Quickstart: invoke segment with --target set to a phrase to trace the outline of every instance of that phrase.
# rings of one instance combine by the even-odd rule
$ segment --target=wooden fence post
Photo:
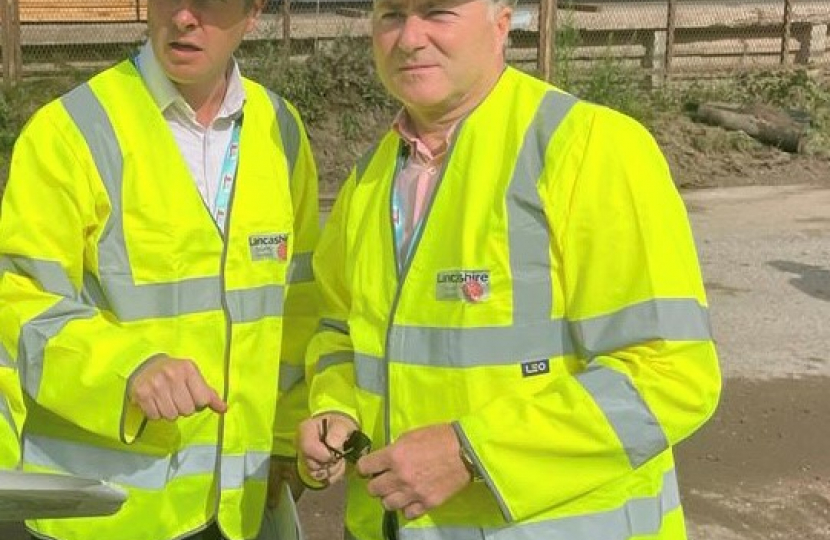
[[[538,37],[537,68],[543,80],[548,82],[552,82],[553,76],[553,68],[555,48],[556,27],[557,9],[558,11],[557,0],[541,0],[539,5],[538,26]]]
[[[290,61],[291,51],[291,4],[290,0],[282,0],[282,29],[283,49],[284,57],[286,62]]]
[[[20,39],[19,7],[18,0],[0,0],[0,17],[2,17],[2,50],[3,72],[4,85],[8,87],[16,85],[20,81],[22,66],[22,55]]]
[[[784,0],[783,28],[781,45],[780,62],[783,65],[788,65],[790,61],[789,54],[789,43],[791,35],[792,17],[792,11],[793,9],[792,0]]]
[[[664,72],[663,77],[664,84],[670,79],[671,75],[674,52],[676,22],[677,0],[668,0],[667,9],[667,30],[665,50],[665,57],[663,63]]]

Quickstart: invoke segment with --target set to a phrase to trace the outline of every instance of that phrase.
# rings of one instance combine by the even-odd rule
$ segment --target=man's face
[[[261,10],[263,0],[256,0],[252,3],[242,0],[148,0],[148,19],[149,37],[155,54],[169,78],[179,85],[187,86],[210,85],[224,75],[230,59],[245,34],[254,28],[256,18]]]
[[[494,6],[491,0],[375,0],[372,25],[374,57],[380,78],[390,93],[403,102],[408,109],[417,113],[431,111],[440,115],[461,107],[468,101],[482,99],[503,70],[503,52],[510,24],[511,9],[503,6]]]

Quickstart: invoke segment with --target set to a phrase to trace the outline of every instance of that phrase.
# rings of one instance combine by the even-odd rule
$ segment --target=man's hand
[[[166,355],[160,355],[151,359],[141,366],[131,379],[127,391],[130,402],[140,407],[148,419],[153,420],[164,418],[172,421],[181,416],[188,416],[207,407],[218,413],[226,413],[227,405],[213,388],[208,386],[195,363],[191,360],[172,358]]]
[[[299,476],[296,458],[292,458],[277,456],[271,456],[267,494],[267,506],[272,509],[278,506],[283,490],[283,486],[286,482],[291,490],[292,495],[295,501],[299,500],[305,488]]]
[[[357,468],[360,475],[373,478],[368,483],[369,494],[380,499],[384,508],[391,511],[402,510],[407,519],[414,519],[439,506],[465,487],[472,480],[460,457],[460,444],[454,431],[449,424],[440,424],[407,432],[391,445],[369,454],[358,461]]]
[[[299,445],[300,458],[312,478],[324,485],[328,485],[338,481],[344,476],[346,468],[345,460],[337,457],[332,451],[331,447],[342,451],[344,443],[352,432],[358,429],[356,422],[345,415],[334,413],[325,413],[306,420],[299,425]]]

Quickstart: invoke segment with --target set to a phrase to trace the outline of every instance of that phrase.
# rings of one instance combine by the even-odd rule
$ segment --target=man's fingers
[[[169,392],[163,392],[155,394],[154,402],[156,407],[162,418],[172,421],[176,419],[179,415],[178,409]]]
[[[395,492],[401,488],[401,483],[395,478],[391,472],[386,471],[382,473],[376,474],[374,478],[367,483],[367,490],[370,495],[374,497],[384,497]]]
[[[228,410],[228,404],[224,402],[217,392],[207,384],[198,369],[186,379],[187,388],[193,398],[193,401],[196,405],[196,410],[201,411],[207,407],[214,412],[223,413]]]
[[[312,477],[319,482],[329,485],[337,482],[345,476],[346,468],[346,463],[342,460],[338,460],[338,461],[325,464],[321,467],[311,472]]]
[[[173,402],[177,412],[177,416],[190,416],[196,411],[197,407],[193,395],[186,388],[174,390],[171,397],[172,402]]]
[[[328,430],[325,440],[326,443],[333,448],[342,449],[343,445],[350,435],[355,429],[353,423],[338,415],[331,415],[326,418],[328,423]]]
[[[392,464],[389,447],[386,447],[380,450],[370,453],[358,460],[357,465],[357,470],[360,475],[365,478],[377,476],[392,468]]]
[[[227,411],[227,405],[219,396],[217,392],[206,383],[200,372],[197,370],[186,379],[187,388],[195,406],[195,410],[200,411],[207,407],[218,413],[223,413]]]
[[[399,491],[396,491],[386,496],[381,499],[381,503],[385,510],[394,511],[404,508],[413,503],[412,498],[408,496],[403,492]]]
[[[188,416],[207,407],[218,413],[227,412],[227,405],[212,388],[207,385],[197,365],[192,360],[172,358],[165,355],[160,355],[151,359],[138,369],[128,389],[130,400],[138,406],[150,420],[166,419],[172,421],[181,416]]]
[[[212,390],[211,389],[212,397],[208,405],[210,409],[217,413],[221,414],[227,412],[228,406],[226,402],[222,400],[216,391]]]
[[[143,400],[135,403],[142,411],[149,420],[158,420],[161,418],[161,414],[156,406],[154,401],[151,397],[147,399]]]
[[[419,502],[415,502],[408,505],[403,508],[403,512],[406,519],[411,520],[417,519],[425,514],[427,510],[425,506]]]
[[[299,446],[304,457],[304,461],[309,471],[314,471],[318,469],[326,462],[330,460],[330,452],[320,440],[322,425],[322,418],[312,418],[301,422],[299,429]]]

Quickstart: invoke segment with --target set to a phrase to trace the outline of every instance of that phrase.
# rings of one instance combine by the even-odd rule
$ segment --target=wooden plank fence
[[[131,22],[142,21],[146,20],[146,10],[147,0],[17,0],[19,7],[19,21],[24,24],[31,23],[56,23]]]

